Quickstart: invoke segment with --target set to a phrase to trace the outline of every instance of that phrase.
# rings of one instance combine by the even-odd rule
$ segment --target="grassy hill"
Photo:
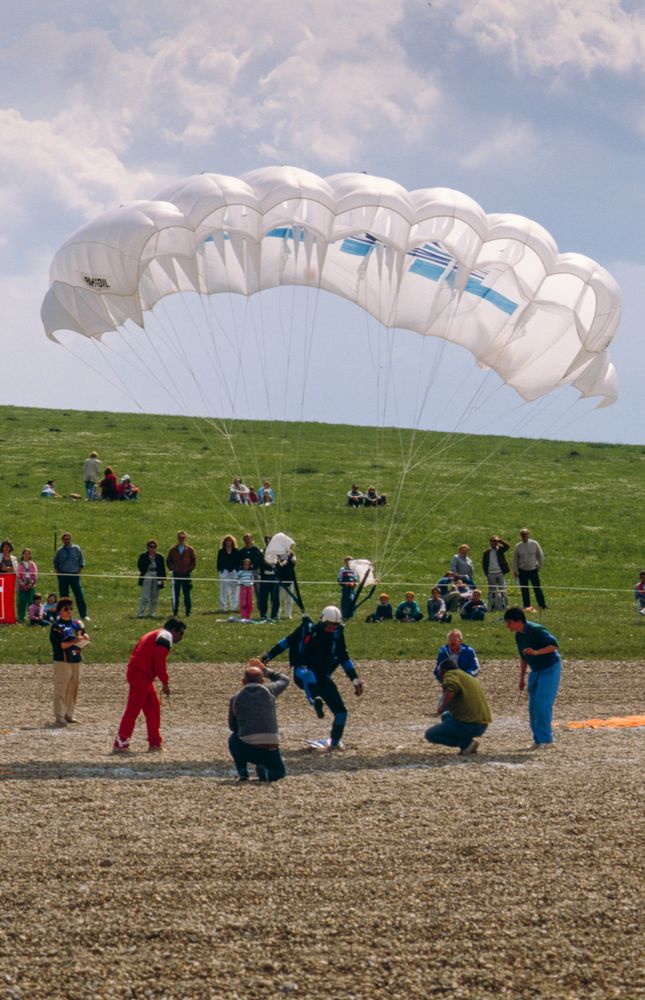
[[[645,628],[638,628],[630,590],[645,558],[641,527],[645,479],[645,448],[306,424],[210,421],[201,419],[0,407],[0,535],[11,538],[17,556],[28,545],[41,569],[40,590],[56,589],[50,566],[54,547],[66,529],[84,549],[87,565],[84,584],[92,621],[90,662],[124,661],[144,623],[137,621],[136,559],[152,534],[165,554],[182,527],[198,554],[193,615],[181,651],[181,659],[214,662],[247,657],[269,646],[285,632],[285,624],[248,626],[219,622],[215,557],[223,534],[251,531],[256,538],[284,529],[297,540],[299,578],[308,612],[316,614],[339,594],[335,579],[344,555],[371,558],[394,604],[411,587],[423,604],[460,542],[468,542],[477,569],[492,530],[515,543],[521,526],[526,524],[545,549],[544,587],[549,608],[543,620],[559,637],[565,655],[593,659],[642,658]],[[433,657],[446,629],[430,624],[369,626],[362,620],[376,597],[348,627],[348,644],[355,658],[419,659]],[[135,504],[40,499],[39,491],[46,479],[54,478],[60,494],[83,493],[82,463],[92,449],[121,476],[126,471],[141,488],[141,501]],[[46,629],[0,628],[0,662],[48,662],[51,657]],[[277,491],[277,504],[271,509],[244,508],[227,503],[228,484],[236,473],[255,486],[268,477]],[[484,658],[513,656],[513,639],[494,618],[463,628]],[[386,510],[349,510],[344,495],[353,481],[365,488],[372,483],[391,498]],[[170,613],[168,588],[160,601],[161,617]]]

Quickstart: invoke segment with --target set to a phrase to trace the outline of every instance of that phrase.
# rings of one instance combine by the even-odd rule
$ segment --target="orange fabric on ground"
[[[608,719],[591,719],[579,721],[566,722],[565,727],[569,729],[575,729],[590,728],[597,729],[604,728],[617,729],[622,728],[645,727],[645,715],[634,715],[622,717],[612,717]]]

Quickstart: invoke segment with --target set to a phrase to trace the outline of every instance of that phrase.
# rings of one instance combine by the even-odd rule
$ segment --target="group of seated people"
[[[100,499],[108,501],[117,501],[137,500],[139,496],[139,488],[132,483],[130,476],[126,473],[119,482],[116,475],[111,467],[106,467],[104,473],[104,478],[99,482],[98,498],[95,493],[95,499]]]
[[[236,477],[229,488],[229,501],[234,503],[249,504],[258,504],[267,506],[275,503],[275,499],[274,492],[269,481],[265,480],[257,491],[252,487],[249,487],[243,483],[241,477]]]
[[[460,579],[453,583],[454,575],[450,571],[432,590],[426,605],[428,621],[433,622],[449,623],[452,619],[452,612],[458,613],[463,620],[478,621],[484,620],[488,609],[478,588],[469,586],[466,582]],[[396,620],[402,622],[417,622],[425,618],[412,590],[405,593],[405,598],[394,610],[387,593],[382,593],[379,597],[379,601],[374,612],[367,617],[366,622],[378,622],[388,620]]]
[[[41,594],[37,592],[33,596],[33,601],[28,608],[28,615],[27,619],[30,626],[41,626],[48,627],[52,625],[56,617],[57,595],[50,592],[44,602]]]
[[[387,496],[384,494],[379,494],[374,486],[370,486],[364,494],[356,484],[352,484],[351,490],[347,492],[347,505],[353,508],[363,507],[381,507],[387,505]]]
[[[105,467],[103,479],[93,488],[91,500],[121,501],[138,500],[140,489],[132,483],[131,478],[128,474],[122,475],[120,482],[111,467]],[[43,486],[40,493],[41,498],[60,498],[60,494],[55,490],[55,481],[50,479]],[[80,494],[72,493],[67,496],[75,500],[81,499]]]

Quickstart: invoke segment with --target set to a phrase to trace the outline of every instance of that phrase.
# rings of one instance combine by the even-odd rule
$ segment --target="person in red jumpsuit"
[[[146,722],[149,752],[161,752],[162,740],[160,732],[160,702],[154,686],[155,678],[161,682],[163,694],[170,695],[166,661],[172,647],[181,641],[186,625],[176,618],[171,618],[160,628],[147,633],[139,639],[129,659],[126,675],[129,686],[128,700],[113,746],[113,753],[125,753],[129,751],[130,741],[139,714],[143,712]]]

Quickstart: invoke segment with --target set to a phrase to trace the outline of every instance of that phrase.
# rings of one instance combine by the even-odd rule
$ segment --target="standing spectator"
[[[243,534],[243,541],[244,545],[238,551],[238,556],[241,561],[246,558],[250,559],[253,567],[255,598],[259,609],[259,587],[260,571],[263,559],[261,550],[253,541],[253,536],[249,533]]]
[[[447,611],[445,602],[438,587],[434,587],[431,592],[431,597],[427,602],[428,620],[438,622],[451,622],[452,616]]]
[[[90,620],[81,581],[81,573],[85,565],[83,553],[80,547],[72,542],[72,534],[66,531],[62,536],[62,546],[56,550],[53,563],[55,571],[57,575],[59,594],[61,598],[69,596],[70,588],[74,596],[80,617],[86,621]]]
[[[269,602],[271,606],[270,619],[275,622],[278,618],[280,601],[279,586],[277,578],[277,564],[267,562],[263,556],[262,563],[260,569],[260,577],[258,597],[258,608],[261,619],[265,622],[268,618]],[[271,540],[271,536],[264,536],[265,548]]]
[[[102,500],[111,501],[119,500],[119,489],[115,473],[111,467],[106,467],[104,471],[104,476],[100,483],[101,495]]]
[[[438,668],[438,678],[442,686],[442,696],[435,712],[441,717],[441,723],[429,728],[425,734],[425,739],[430,743],[460,748],[459,755],[470,755],[477,752],[479,745],[478,737],[483,735],[492,720],[492,716],[481,686],[472,676],[457,668],[450,659],[441,661]]]
[[[192,587],[191,575],[195,568],[197,560],[195,551],[186,541],[187,536],[185,531],[178,531],[177,536],[177,544],[169,550],[166,560],[166,564],[171,573],[171,592],[173,616],[177,615],[179,610],[180,594],[183,594],[185,613],[186,617],[190,616],[192,605],[191,593]]]
[[[228,722],[230,730],[229,747],[240,781],[248,781],[248,763],[254,764],[258,778],[261,782],[272,782],[284,778],[286,771],[279,749],[279,732],[275,702],[289,684],[288,675],[266,668],[261,661],[251,659],[242,678],[242,689],[232,697],[229,704]]]
[[[137,614],[137,618],[143,618],[147,609],[149,617],[153,617],[155,614],[160,592],[163,587],[166,576],[166,570],[164,560],[158,551],[158,542],[154,539],[150,539],[146,544],[146,550],[138,557],[137,566],[139,574],[138,585],[142,588],[140,601]]]
[[[359,508],[363,503],[363,494],[356,484],[352,484],[351,490],[347,492],[347,505],[353,508]]]
[[[163,627],[152,631],[141,637],[135,646],[128,662],[126,676],[129,687],[128,700],[113,746],[113,753],[124,753],[129,751],[130,742],[138,716],[143,711],[146,723],[149,752],[160,752],[162,748],[162,738],[160,732],[160,702],[154,686],[155,678],[161,682],[164,695],[169,698],[170,693],[166,662],[171,649],[182,640],[187,625],[173,617],[167,621]]]
[[[509,567],[505,555],[511,544],[496,535],[491,535],[489,542],[489,548],[483,552],[482,567],[489,586],[489,605],[491,610],[504,611],[508,605],[508,596],[505,577],[509,572]]]
[[[459,545],[458,552],[452,557],[450,569],[453,573],[467,582],[471,587],[475,587],[474,580],[474,570],[473,563],[469,555],[469,547],[466,543]]]
[[[460,609],[461,618],[465,620],[478,621],[483,621],[488,610],[487,606],[483,600],[479,589],[474,588],[470,597]]]
[[[51,623],[46,616],[44,607],[42,601],[42,597],[40,593],[35,592],[33,602],[28,609],[28,622],[30,626],[42,626],[49,627]]]
[[[34,601],[35,589],[38,577],[38,569],[36,563],[32,561],[30,549],[23,549],[17,568],[17,582],[18,586],[17,599],[17,618],[18,622],[24,622],[27,609]]]
[[[415,598],[414,592],[410,591],[405,594],[405,600],[398,605],[395,612],[395,618],[401,622],[417,622],[423,619],[423,615]]]
[[[274,492],[269,481],[265,480],[258,491],[258,500],[261,505],[272,505],[275,501]]]
[[[639,582],[634,587],[634,593],[640,613],[645,614],[645,570],[639,572]]]
[[[514,634],[520,658],[519,691],[524,691],[526,670],[530,668],[528,683],[528,702],[530,726],[534,741],[533,750],[551,746],[554,741],[552,726],[553,707],[559,688],[561,669],[561,661],[557,639],[541,625],[527,620],[524,610],[519,608],[511,608],[506,611],[504,617],[507,629]]]
[[[92,451],[89,457],[85,460],[83,468],[83,473],[85,493],[87,500],[95,500],[96,488],[100,480],[100,464],[98,455],[96,451]]]
[[[239,589],[239,599],[240,615],[243,620],[248,621],[252,618],[253,606],[254,580],[251,559],[247,558],[241,561],[240,567],[236,573],[237,581]]]
[[[279,586],[280,612],[280,618],[293,619],[293,593],[295,585],[296,575],[296,557],[294,552],[290,551],[286,556],[279,556],[276,563],[276,576]]]
[[[63,597],[57,603],[55,620],[50,629],[50,640],[53,652],[54,668],[54,683],[53,706],[56,726],[61,727],[78,722],[75,716],[75,712],[80,680],[80,667],[82,660],[82,648],[90,642],[81,621],[72,619],[73,601],[68,597]]]
[[[17,574],[18,568],[18,560],[13,554],[13,544],[9,539],[5,539],[0,544],[0,573],[8,573]]]
[[[374,613],[367,616],[366,618],[366,622],[371,623],[389,620],[393,620],[393,612],[388,593],[383,593],[379,595],[379,602],[376,607]]]
[[[439,666],[446,659],[450,660],[460,669],[474,677],[480,673],[480,667],[475,649],[464,643],[462,632],[458,629],[453,629],[448,633],[447,642],[438,652],[434,674],[439,680]]]
[[[235,537],[229,534],[224,536],[217,554],[216,567],[220,580],[220,609],[225,610],[237,611],[239,604],[239,592],[237,572],[240,566],[240,560]]]
[[[519,580],[521,592],[522,604],[525,610],[533,611],[537,609],[531,607],[529,583],[533,585],[536,600],[540,609],[545,610],[546,605],[540,582],[539,571],[544,565],[544,556],[540,545],[537,540],[531,539],[527,528],[521,528],[520,533],[521,541],[515,546],[513,558],[513,571],[515,578]]]
[[[350,564],[354,557],[346,556],[337,576],[337,580],[341,587],[341,592],[340,607],[342,616],[345,621],[351,618],[353,612],[354,598],[354,592],[359,579],[355,571],[351,568]]]

